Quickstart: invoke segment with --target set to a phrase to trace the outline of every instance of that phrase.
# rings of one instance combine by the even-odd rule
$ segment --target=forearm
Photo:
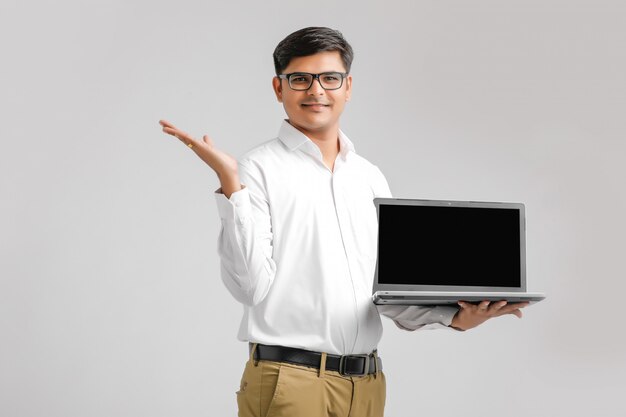
[[[233,193],[238,191],[242,189],[243,187],[240,182],[239,175],[235,172],[236,173],[224,174],[217,174],[221,186],[220,190],[224,195],[228,200]]]
[[[223,229],[218,240],[218,252],[221,262],[221,277],[229,292],[240,302],[247,305],[255,305],[262,301],[267,294],[275,276],[276,269],[274,261],[263,249],[264,244],[262,239],[258,239],[250,232],[251,228],[246,225],[237,225],[232,223],[223,225]]]
[[[267,295],[276,271],[276,265],[272,258],[272,235],[269,222],[262,218],[253,216],[252,205],[248,192],[244,187],[241,191],[232,195],[230,199],[226,199],[224,194],[216,192],[216,198],[221,219],[221,227],[218,239],[218,251],[221,261],[221,276],[228,289],[237,300],[247,305],[256,305]]]
[[[454,306],[412,306],[390,305],[378,305],[379,313],[393,320],[397,326],[402,329],[411,331],[420,329],[428,325],[434,325],[437,327],[446,327],[450,325],[453,317],[459,309]]]

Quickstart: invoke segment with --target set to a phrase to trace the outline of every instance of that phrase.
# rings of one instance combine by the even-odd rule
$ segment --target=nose
[[[307,91],[308,94],[315,95],[324,94],[324,89],[322,88],[320,79],[318,77],[313,80],[313,81],[311,85]]]

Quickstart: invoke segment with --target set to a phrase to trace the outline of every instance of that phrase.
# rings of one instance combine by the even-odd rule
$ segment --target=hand
[[[228,199],[232,193],[242,188],[239,182],[237,163],[236,159],[224,152],[216,148],[208,135],[204,135],[202,140],[197,140],[193,138],[187,133],[177,128],[169,122],[161,119],[159,123],[162,127],[164,132],[177,138],[183,143],[189,147],[208,165],[215,171],[220,181],[222,187],[222,191]]]
[[[467,330],[481,324],[489,319],[507,314],[512,314],[520,318],[522,317],[521,309],[530,304],[526,302],[508,304],[507,301],[496,301],[498,302],[483,301],[477,305],[463,301],[459,301],[460,310],[455,315],[450,326],[458,330]]]

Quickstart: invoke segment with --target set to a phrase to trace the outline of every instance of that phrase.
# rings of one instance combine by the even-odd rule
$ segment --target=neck
[[[307,136],[311,141],[317,145],[320,150],[322,155],[323,163],[328,167],[330,171],[334,171],[334,163],[340,150],[339,133],[339,128],[338,123],[331,128],[315,131],[316,130],[311,131],[296,125],[287,120],[293,126]]]
[[[340,150],[339,135],[339,128],[338,124],[334,125],[333,127],[322,130],[309,130],[291,123],[291,121],[287,120],[293,126],[304,134],[313,142],[318,146],[325,160],[331,159],[333,162]]]

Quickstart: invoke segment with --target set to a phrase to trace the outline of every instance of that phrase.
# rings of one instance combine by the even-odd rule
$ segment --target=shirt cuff
[[[433,318],[436,322],[441,324],[445,326],[450,326],[454,316],[458,312],[459,308],[451,306],[436,306],[431,312]]]
[[[242,189],[232,193],[229,200],[221,191],[221,188],[217,189],[214,193],[216,200],[218,210],[218,214],[221,219],[238,223],[239,224],[243,224],[245,220],[249,217],[251,210],[251,204],[248,190],[245,186]]]

